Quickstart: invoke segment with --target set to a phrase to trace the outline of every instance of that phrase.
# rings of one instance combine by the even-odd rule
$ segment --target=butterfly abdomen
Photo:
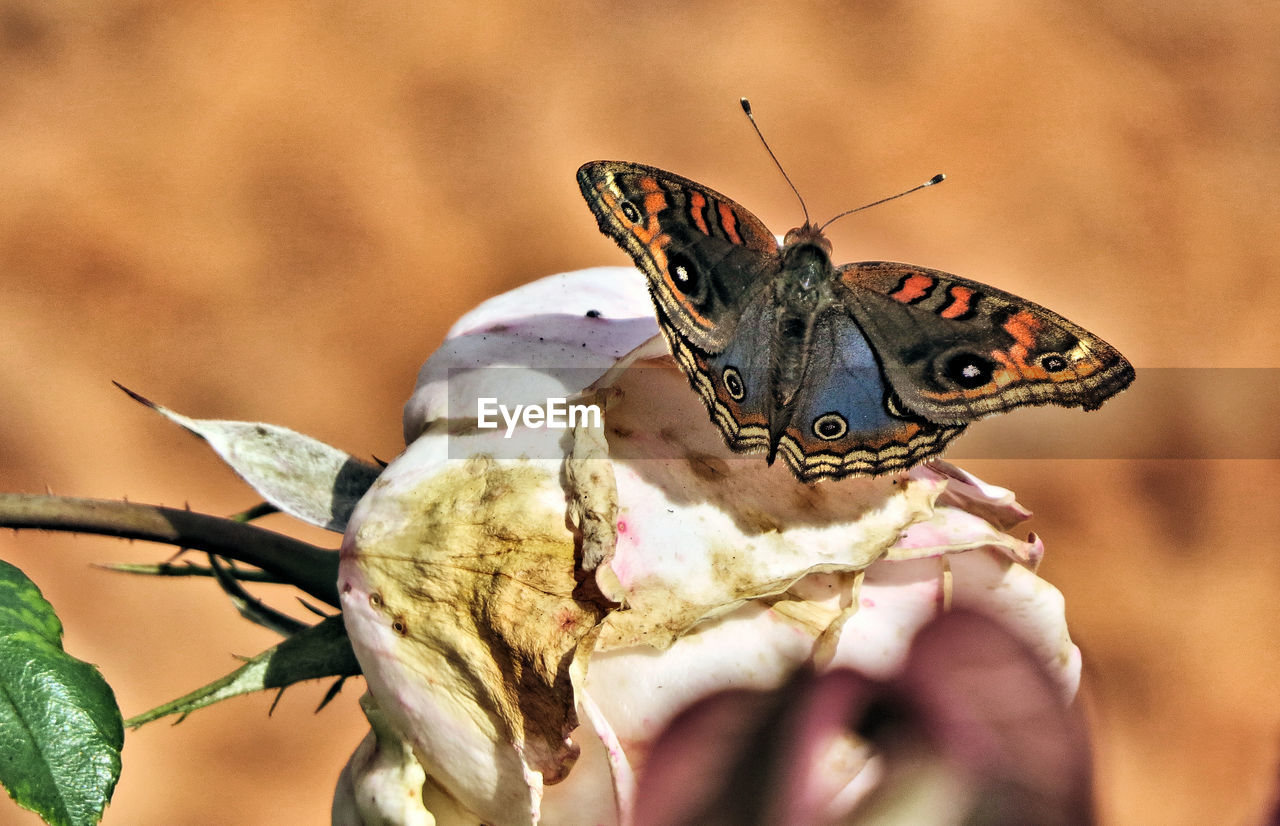
[[[788,233],[789,241],[782,250],[782,265],[772,285],[775,305],[774,328],[771,344],[769,382],[770,405],[768,410],[771,459],[793,417],[796,397],[805,382],[814,350],[814,331],[820,317],[835,305],[832,283],[835,273],[824,238],[813,229],[806,235],[803,228]]]

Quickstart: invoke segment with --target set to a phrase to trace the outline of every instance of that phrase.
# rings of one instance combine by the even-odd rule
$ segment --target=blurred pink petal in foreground
[[[1059,686],[1031,651],[998,623],[977,613],[960,610],[941,615],[918,632],[901,674],[880,682],[847,668],[817,674],[805,668],[775,691],[728,690],[703,699],[681,712],[652,746],[638,787],[635,826],[790,824],[863,823],[892,824],[1003,824],[1027,826],[1092,822],[1091,764],[1085,726],[1078,710],[1063,703]],[[855,736],[878,755],[879,786],[852,812],[831,811],[832,794],[822,785],[833,751]]]
[[[339,584],[348,631],[368,681],[377,725],[344,774],[334,802],[334,823],[410,823],[385,814],[410,799],[439,824],[626,824],[636,810],[635,769],[645,766],[657,735],[688,706],[723,691],[829,691],[821,678],[792,676],[800,666],[830,672],[879,704],[900,689],[925,702],[933,655],[908,654],[915,632],[952,606],[999,617],[1029,647],[1059,705],[1075,694],[1080,657],[1066,630],[1061,595],[1033,573],[1043,546],[1006,533],[1028,513],[1006,492],[939,461],[892,476],[803,485],[784,467],[730,452],[660,342],[642,277],[634,269],[604,268],[550,277],[491,300],[461,320],[425,366],[405,411],[406,451],[386,469],[355,510],[344,541]],[[849,813],[895,769],[896,742],[871,737],[836,741],[795,800],[824,817]],[[485,417],[497,405],[548,405],[553,400],[602,408],[604,417],[553,429],[544,419]],[[997,681],[1026,663],[974,654],[975,679]],[[902,730],[928,744],[942,713],[930,706]],[[762,715],[738,721],[745,731],[769,731],[769,696],[747,693]],[[687,767],[688,785],[714,793],[708,770]],[[959,672],[956,662],[938,660],[939,684]],[[838,706],[832,724],[848,725],[851,700]]]

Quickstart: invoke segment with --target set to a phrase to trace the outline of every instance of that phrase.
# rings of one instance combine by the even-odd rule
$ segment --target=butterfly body
[[[673,173],[629,162],[595,161],[579,168],[578,183],[603,232],[628,252],[647,278],[661,329],[677,361],[704,402],[730,448],[742,452],[764,451],[771,463],[779,453],[802,481],[879,474],[903,469],[936,454],[973,419],[1021,405],[1054,404],[1094,408],[1132,382],[1133,369],[1120,354],[1100,339],[1045,308],[991,287],[936,270],[893,262],[833,263],[829,240],[809,223],[787,233],[781,244],[759,219],[724,195]]]

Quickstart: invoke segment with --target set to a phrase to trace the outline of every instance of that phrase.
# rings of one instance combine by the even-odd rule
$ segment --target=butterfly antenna
[[[796,195],[801,205],[805,218],[805,225],[809,226],[810,220],[806,205],[799,191],[790,178],[767,142],[754,118],[750,104],[747,98],[743,97],[740,101],[743,110],[764,147],[790,187]]]
[[[830,219],[819,228],[820,232],[837,220],[846,216],[896,199],[933,185],[940,183],[946,179],[944,174],[940,173],[923,183],[899,193],[856,208],[851,209],[841,213]]]

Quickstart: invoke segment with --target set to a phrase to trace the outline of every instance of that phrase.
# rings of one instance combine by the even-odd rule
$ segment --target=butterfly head
[[[807,222],[803,225],[789,230],[783,238],[783,246],[785,251],[805,245],[815,245],[825,252],[829,258],[832,253],[832,247],[830,241],[823,233],[821,228]]]
[[[831,255],[832,248],[829,241],[818,228],[806,222],[803,226],[791,230],[786,234],[781,251],[782,271],[788,275],[786,282],[789,286],[808,296],[808,301],[816,300],[822,285],[830,281],[833,274]]]

